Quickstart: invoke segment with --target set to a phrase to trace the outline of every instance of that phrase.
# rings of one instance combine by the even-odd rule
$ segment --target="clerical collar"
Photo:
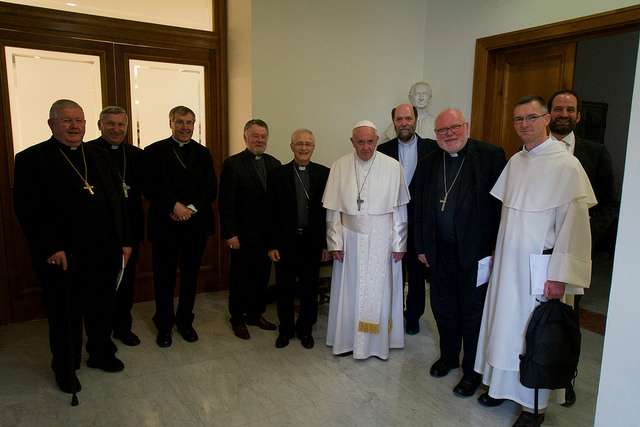
[[[468,144],[468,140],[463,147],[462,149],[455,153],[449,153],[447,152],[451,158],[456,158],[460,156],[464,157],[464,156],[466,153],[467,148]]]
[[[118,150],[120,148],[120,144],[114,144],[108,143],[110,147],[111,150]]]
[[[181,148],[188,144],[190,142],[182,142],[178,140],[174,137],[172,136],[171,138],[177,143],[180,148]]]
[[[57,143],[60,148],[66,151],[74,151],[78,149],[82,144],[82,142],[76,146],[70,146],[58,140],[54,137],[51,138]]]

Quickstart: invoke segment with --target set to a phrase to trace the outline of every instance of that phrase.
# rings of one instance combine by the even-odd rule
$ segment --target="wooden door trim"
[[[552,43],[568,41],[576,41],[584,38],[618,33],[633,30],[637,30],[640,26],[640,5],[638,5],[560,22],[477,39],[476,44],[473,84],[471,123],[471,134],[474,138],[487,139],[489,129],[485,129],[485,114],[492,114],[485,108],[488,102],[487,95],[492,93],[496,66],[495,59],[495,51],[521,46],[540,44],[541,48],[546,43]]]
[[[124,44],[145,45],[179,49],[186,46],[211,49],[219,45],[221,38],[221,31],[225,31],[226,16],[219,16],[226,10],[225,5],[219,5],[225,0],[213,0],[214,31],[207,31],[115,18],[22,5],[12,3],[0,2],[0,27],[15,30],[32,32],[36,30],[48,35],[63,35],[67,37],[90,38],[100,40],[109,40]],[[43,27],[42,22],[47,22]]]

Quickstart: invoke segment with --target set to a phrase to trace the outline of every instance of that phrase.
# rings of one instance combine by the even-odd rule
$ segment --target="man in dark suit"
[[[405,332],[410,335],[416,335],[419,331],[419,321],[424,312],[425,306],[425,282],[426,270],[424,265],[419,262],[414,254],[413,221],[413,177],[419,160],[436,149],[436,142],[430,139],[424,139],[415,133],[417,109],[410,104],[401,104],[394,108],[391,114],[397,137],[378,146],[379,151],[399,161],[403,167],[406,181],[409,186],[412,200],[409,204],[407,210],[409,221],[407,251],[409,255],[403,258],[403,272],[407,276],[408,288],[405,313],[406,323]]]
[[[495,245],[500,217],[500,202],[489,194],[506,163],[504,151],[496,146],[468,138],[468,124],[460,110],[446,109],[438,115],[435,122],[438,149],[419,164],[415,179],[415,228],[416,250],[420,261],[432,268],[430,299],[440,338],[440,358],[430,367],[430,374],[435,377],[443,377],[460,364],[460,352],[464,345],[464,353],[462,361],[463,377],[453,390],[456,395],[466,397],[474,394],[481,381],[481,376],[473,371],[479,332],[489,276],[488,268]]]
[[[139,246],[144,237],[144,216],[142,202],[142,157],[143,151],[139,148],[125,142],[127,132],[128,118],[126,111],[122,107],[108,106],[101,111],[97,125],[101,133],[101,137],[89,142],[106,150],[110,154],[112,168],[118,176],[124,197],[126,210],[132,234],[133,242],[131,256],[122,276],[121,282],[116,294],[116,299],[113,323],[113,336],[127,346],[137,346],[140,342],[138,336],[132,332],[132,320],[131,311],[133,303],[137,261],[139,257]]]
[[[268,125],[260,119],[251,119],[244,125],[245,150],[225,159],[221,176],[219,205],[223,238],[230,249],[229,303],[230,321],[234,334],[241,339],[250,339],[247,323],[265,330],[276,330],[276,325],[263,318],[265,307],[265,296],[271,268],[271,262],[267,254],[267,230],[270,225],[265,223],[262,216],[268,207],[267,194],[267,174],[282,163],[265,152],[268,140]]]
[[[566,145],[568,150],[578,159],[586,172],[599,204],[590,209],[590,218],[593,248],[597,247],[603,243],[611,226],[617,218],[616,195],[611,158],[604,144],[599,143],[581,138],[574,135],[574,130],[581,119],[580,110],[580,101],[578,95],[570,90],[562,90],[552,95],[548,102],[548,106],[551,119],[549,126],[552,136]]]
[[[52,103],[48,123],[52,133],[52,137],[17,154],[15,161],[14,204],[16,214],[29,244],[34,267],[42,284],[48,314],[50,347],[52,355],[52,366],[58,386],[63,392],[72,393],[80,391],[80,383],[75,372],[80,367],[84,322],[87,336],[88,366],[110,372],[122,371],[124,365],[115,355],[116,348],[110,338],[110,323],[118,269],[131,253],[121,188],[110,166],[108,153],[100,147],[83,143],[85,120],[82,107],[73,101],[63,99]]]
[[[276,263],[277,303],[279,323],[279,335],[275,343],[277,349],[287,346],[295,331],[303,347],[309,349],[315,346],[311,331],[317,319],[319,266],[321,262],[330,260],[326,248],[326,212],[322,205],[322,198],[329,172],[329,168],[310,161],[315,147],[315,137],[309,129],[299,129],[293,132],[290,145],[294,158],[291,162],[273,169],[268,176],[269,216],[269,258]],[[294,320],[294,299],[297,292],[300,298],[300,307],[297,324]]]
[[[605,244],[611,227],[617,219],[616,195],[612,165],[610,156],[604,144],[588,140],[575,136],[574,131],[581,118],[579,97],[575,92],[565,89],[554,93],[549,99],[547,104],[550,115],[549,127],[552,137],[565,144],[568,151],[574,154],[586,172],[596,197],[598,204],[589,210],[592,241],[592,250]],[[570,406],[575,403],[576,397],[572,384],[567,387],[564,406]],[[574,295],[574,308],[579,314],[579,306],[582,295]]]
[[[169,347],[172,343],[171,331],[174,325],[186,342],[198,341],[197,331],[193,328],[195,298],[200,262],[205,249],[208,236],[213,233],[214,221],[212,204],[216,198],[217,184],[212,158],[207,148],[192,139],[196,117],[192,110],[184,106],[176,106],[169,112],[169,123],[172,133],[171,137],[151,144],[144,149],[146,177],[145,194],[150,201],[148,217],[148,237],[152,244],[152,249],[156,310],[154,321],[158,331],[156,342],[161,347]],[[180,267],[180,298],[175,316],[173,302],[178,262]]]

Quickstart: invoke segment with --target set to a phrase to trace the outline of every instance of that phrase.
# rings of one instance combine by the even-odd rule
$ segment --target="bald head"
[[[439,113],[435,120],[435,132],[438,145],[441,149],[449,153],[456,153],[464,148],[468,139],[468,124],[462,112],[458,109],[448,108]]]

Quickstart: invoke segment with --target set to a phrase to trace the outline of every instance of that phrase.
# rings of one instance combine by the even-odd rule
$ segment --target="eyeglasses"
[[[449,127],[438,128],[434,130],[437,135],[442,135],[440,136],[446,135],[450,130],[452,133],[456,133],[466,125],[466,123],[458,123],[460,124],[456,124]]]
[[[544,113],[542,114],[533,114],[525,116],[514,116],[512,120],[515,124],[530,123],[531,123],[542,117],[546,116],[549,113]]]

